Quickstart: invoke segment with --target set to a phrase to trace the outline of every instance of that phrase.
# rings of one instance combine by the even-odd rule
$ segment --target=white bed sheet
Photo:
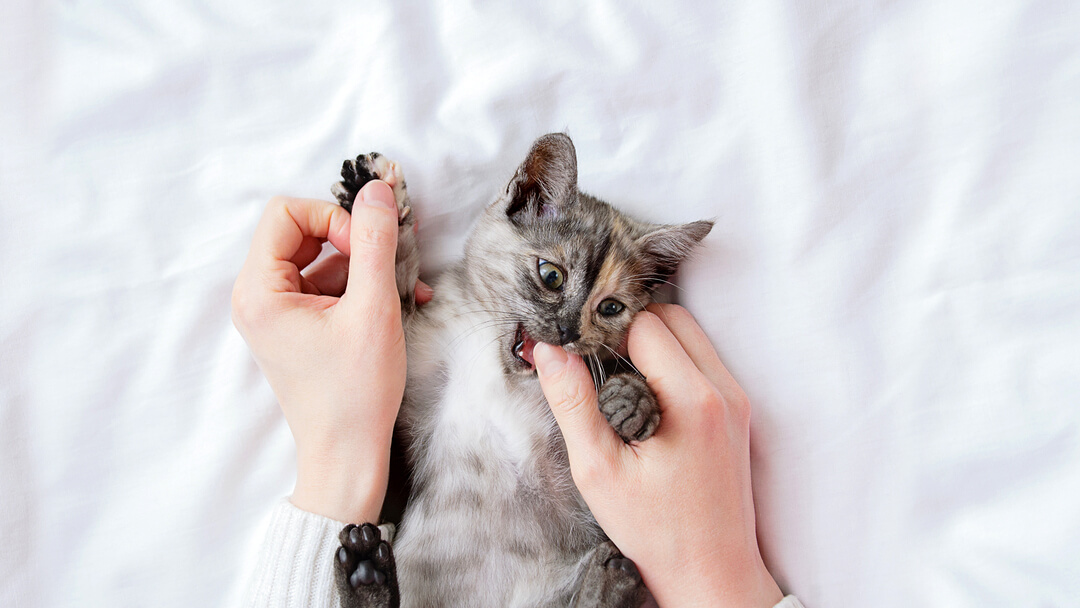
[[[566,129],[578,145],[581,187],[647,219],[672,222],[714,217],[718,225],[681,277],[681,300],[696,314],[754,403],[753,468],[762,549],[781,586],[814,606],[1068,606],[1080,598],[1080,3],[1013,0],[809,3],[739,0],[723,3],[554,2],[528,9],[491,2],[51,2],[9,0],[0,9],[0,445],[0,606],[212,606],[233,598],[273,502],[290,491],[293,473],[291,438],[269,390],[229,321],[229,291],[264,203],[276,193],[326,198],[342,157],[376,148],[404,163],[422,226],[425,272],[435,273],[454,260],[473,217],[500,187],[537,134]]]

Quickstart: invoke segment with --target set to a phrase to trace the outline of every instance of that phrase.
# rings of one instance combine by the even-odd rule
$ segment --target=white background
[[[327,198],[343,157],[378,149],[403,163],[422,228],[426,274],[453,264],[473,217],[500,189],[536,135],[566,129],[578,145],[581,187],[649,221],[679,222],[714,217],[718,225],[681,276],[681,300],[696,314],[753,402],[754,481],[763,550],[781,586],[813,606],[1068,606],[1080,598],[1080,3],[1023,1],[795,2],[736,0],[720,3],[551,2],[526,10],[494,2],[48,2],[5,0],[0,15],[0,606],[214,606],[235,594],[273,502],[291,490],[293,446],[274,399],[229,319],[229,293],[262,207],[274,193]]]

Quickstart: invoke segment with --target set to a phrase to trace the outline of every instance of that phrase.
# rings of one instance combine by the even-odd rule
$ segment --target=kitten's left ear
[[[695,247],[713,228],[714,221],[697,221],[688,224],[658,226],[636,240],[647,263],[650,276],[648,283],[653,284],[663,281],[675,273],[681,263]]]
[[[541,137],[534,142],[527,156],[507,186],[507,215],[516,224],[542,218],[557,216],[561,208],[574,202],[577,195],[577,164],[575,148],[570,138],[563,133],[551,133]]]

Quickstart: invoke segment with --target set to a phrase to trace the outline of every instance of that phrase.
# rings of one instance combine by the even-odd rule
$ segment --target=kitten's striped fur
[[[398,255],[408,355],[407,386],[399,420],[412,465],[412,492],[393,547],[403,607],[638,606],[646,595],[635,570],[606,539],[572,483],[563,441],[530,365],[514,348],[524,337],[560,345],[592,361],[597,371],[619,351],[633,315],[651,301],[652,292],[711,229],[711,221],[663,227],[632,220],[598,199],[578,191],[575,149],[567,135],[551,134],[538,139],[502,194],[487,208],[467,242],[464,261],[437,281],[434,300],[418,310],[412,306],[411,286],[416,277],[416,252],[410,217],[405,218]],[[658,409],[641,376],[621,372],[605,380],[600,393],[601,408],[624,440],[645,440],[658,424]],[[563,284],[553,290],[536,270],[543,260],[563,270]],[[610,298],[626,306],[615,315],[602,315],[597,307]],[[340,186],[339,199],[350,204],[361,183]],[[409,208],[401,171],[389,177],[400,181],[399,208]],[[366,605],[360,594],[348,599],[356,605]],[[345,594],[364,589],[344,583]],[[357,160],[371,164],[374,155]]]

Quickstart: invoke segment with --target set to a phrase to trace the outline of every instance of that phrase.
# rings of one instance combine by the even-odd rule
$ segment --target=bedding
[[[229,294],[262,208],[274,194],[327,198],[342,158],[377,149],[403,163],[421,226],[424,274],[432,277],[456,259],[470,224],[539,133],[566,130],[578,146],[581,188],[647,220],[675,223],[713,216],[718,222],[696,258],[684,266],[674,296],[695,314],[753,403],[753,473],[760,539],[767,563],[783,589],[814,606],[1069,606],[1080,594],[1080,3],[1029,0],[793,3],[741,0],[722,3],[554,2],[528,6],[489,2],[49,2],[8,0],[0,12],[0,606],[216,606],[236,600],[277,500],[292,490],[292,439],[269,389],[229,319]]]

